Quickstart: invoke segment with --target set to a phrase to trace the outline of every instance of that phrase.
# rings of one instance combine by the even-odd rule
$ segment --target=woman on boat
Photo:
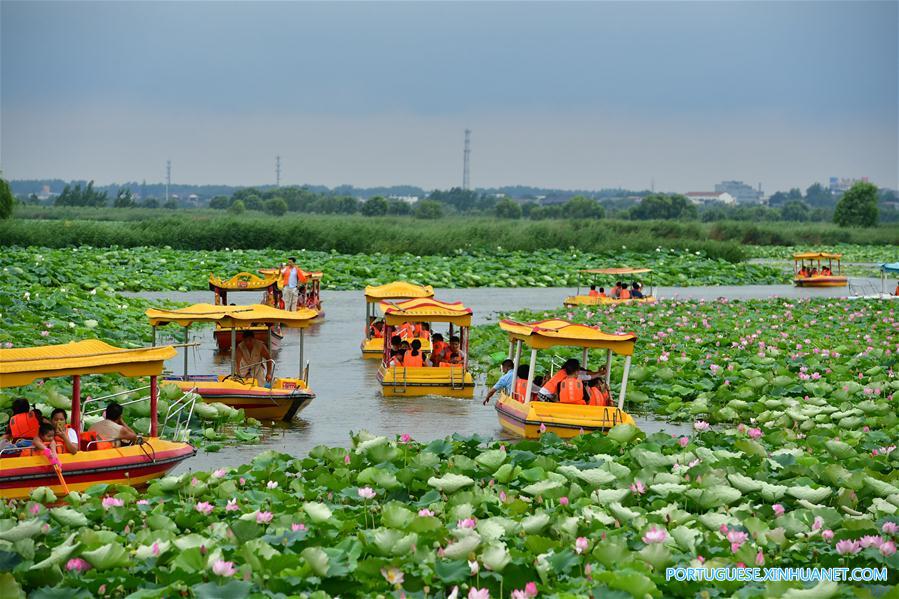
[[[42,418],[32,410],[27,399],[23,398],[16,398],[12,404],[12,410],[13,414],[9,421],[8,428],[8,432],[9,440],[14,444],[21,447],[25,447],[30,446],[33,438],[37,437]]]
[[[50,421],[55,431],[55,438],[57,450],[64,448],[66,452],[73,454],[77,453],[79,449],[79,441],[78,434],[67,422],[67,414],[65,410],[61,408],[56,408],[51,414]]]
[[[644,298],[641,288],[640,284],[636,282],[632,282],[632,289],[630,293],[631,297],[636,299],[640,299]]]
[[[422,367],[427,365],[424,361],[424,357],[420,350],[422,345],[420,340],[414,339],[411,344],[409,350],[404,354],[403,361],[403,367]]]

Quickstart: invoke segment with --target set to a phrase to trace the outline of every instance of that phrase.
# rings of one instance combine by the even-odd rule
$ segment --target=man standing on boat
[[[293,256],[288,259],[288,264],[283,267],[281,272],[282,280],[283,297],[285,304],[285,310],[290,311],[296,311],[300,284],[306,282],[306,277],[302,270],[296,264],[296,260]]]

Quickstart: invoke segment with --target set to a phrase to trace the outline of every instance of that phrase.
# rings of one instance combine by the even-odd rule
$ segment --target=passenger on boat
[[[396,334],[400,336],[404,340],[409,340],[415,337],[415,328],[413,324],[409,322],[403,322],[396,330]]]
[[[632,284],[632,289],[630,293],[631,297],[637,299],[641,299],[645,297],[642,292],[640,283],[634,282]]]
[[[417,332],[416,336],[421,339],[430,339],[431,332],[429,323],[420,323],[417,327]]]
[[[595,285],[590,285],[590,287],[588,295],[590,297],[600,297],[600,295],[598,291],[597,290]]]
[[[105,418],[90,427],[89,432],[95,433],[101,440],[115,442],[119,444],[130,444],[137,439],[137,434],[122,421],[123,409],[121,405],[114,401],[110,401],[107,405],[105,412],[104,411]]]
[[[541,400],[550,401],[554,395],[560,394],[559,385],[568,375],[569,370],[576,372],[579,380],[584,381],[599,377],[603,377],[605,373],[604,368],[594,371],[585,370],[581,368],[579,360],[574,358],[570,358],[563,364],[561,369],[557,372],[539,388],[539,395]]]
[[[821,272],[822,277],[823,276],[832,276],[832,272],[830,268],[828,267],[824,267]]]
[[[432,336],[432,350],[430,356],[430,360],[433,366],[439,366],[442,357],[447,348],[447,344],[444,342],[442,334],[438,333],[434,333]]]
[[[374,320],[369,327],[369,338],[383,338],[384,334],[384,324],[383,320]]]
[[[286,311],[296,311],[299,298],[300,286],[306,282],[306,277],[302,270],[296,264],[296,258],[290,257],[287,264],[281,270],[281,278]]]
[[[403,367],[420,367],[427,366],[427,364],[424,360],[424,356],[421,351],[421,341],[415,338],[411,343],[409,351],[406,352],[403,357]]]
[[[524,403],[527,390],[529,368],[529,364],[521,364],[517,371],[517,377],[515,389],[513,396],[514,400]],[[532,383],[531,399],[534,399],[537,392],[543,385],[544,376],[535,376]]]
[[[38,432],[32,440],[32,444],[33,450],[43,451],[49,449],[54,456],[58,453],[58,448],[55,439],[55,431],[53,425],[46,423],[41,423]]]
[[[587,381],[588,405],[595,406],[610,406],[610,396],[609,391],[605,384],[604,380],[600,378],[594,378]]]
[[[42,419],[39,412],[32,410],[27,399],[23,398],[16,398],[12,404],[12,410],[13,414],[9,421],[8,428],[9,441],[20,447],[26,447],[31,445],[31,440],[37,436]]]
[[[465,361],[465,354],[460,348],[460,338],[455,335],[450,337],[449,345],[444,350],[439,363],[442,366],[451,366],[457,364],[463,364]]]
[[[236,349],[236,370],[239,376],[245,379],[251,378],[255,379],[257,384],[270,387],[273,373],[273,362],[269,351],[265,343],[255,339],[253,330],[243,330],[242,339]]]
[[[798,277],[802,278],[806,278],[809,276],[809,272],[807,268],[803,265],[799,270],[797,274]]]
[[[817,268],[812,268],[810,273],[809,274],[810,277],[815,277],[819,275]]]
[[[78,452],[79,444],[79,437],[77,432],[67,422],[67,414],[65,410],[61,408],[53,409],[50,420],[55,432],[57,451],[64,450],[69,453],[74,454]]]
[[[631,299],[631,294],[627,287],[627,285],[622,283],[618,284],[622,286],[619,288],[618,299],[621,300],[626,300]]]
[[[581,380],[579,374],[579,364],[568,361],[565,365],[561,372],[565,374],[558,384],[558,395],[560,403],[573,404],[584,404],[584,381]]]
[[[897,285],[895,290],[893,295],[899,297],[899,281],[897,281]]]
[[[514,375],[513,371],[514,361],[510,359],[506,359],[502,362],[501,367],[502,374],[501,376],[488,392],[483,402],[483,405],[487,405],[492,396],[498,391],[503,390],[508,394],[512,394],[511,388]]]

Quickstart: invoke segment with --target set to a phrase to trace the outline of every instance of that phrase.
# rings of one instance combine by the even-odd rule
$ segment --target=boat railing
[[[107,395],[98,397],[88,397],[82,404],[82,415],[86,415],[96,413],[102,413],[106,407],[98,407],[88,411],[87,406],[92,403],[97,403],[102,401],[111,399],[150,389],[149,385],[133,389],[122,391]],[[122,407],[129,405],[146,401],[149,401],[149,395],[121,403],[120,404]]]
[[[174,419],[173,428],[173,439],[177,441],[185,437],[185,431],[189,437],[189,422],[193,412],[196,401],[199,396],[195,393],[198,387],[194,386],[175,401],[170,404],[162,423],[163,430],[168,425],[170,420]]]
[[[393,379],[392,384],[394,392],[399,393],[406,393],[407,389],[407,369],[403,366],[402,373],[402,390],[398,390],[397,364],[394,362],[392,366],[393,368]]]
[[[452,390],[459,390],[464,388],[465,384],[465,372],[464,367],[460,366],[459,371],[461,376],[457,387],[455,380],[456,365],[452,365],[450,368],[450,385]]]

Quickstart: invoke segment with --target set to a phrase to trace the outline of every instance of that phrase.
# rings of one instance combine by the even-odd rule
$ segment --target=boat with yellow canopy
[[[321,298],[321,284],[323,277],[323,271],[308,271],[299,269],[306,278],[306,282],[303,286],[305,290],[299,295],[297,307],[305,307],[318,311],[317,321],[324,318],[323,304]],[[267,277],[272,276],[276,277],[278,289],[283,291],[283,285],[282,270],[279,268],[261,268],[257,271]],[[283,299],[279,294],[279,301],[273,305],[282,309],[286,308]]]
[[[43,453],[31,455],[31,449],[8,447],[0,450],[0,499],[19,499],[27,497],[35,487],[48,486],[59,496],[74,491],[82,492],[92,485],[101,483],[129,485],[138,487],[164,475],[182,461],[195,455],[196,451],[189,443],[161,438],[160,431],[174,426],[176,440],[183,425],[185,431],[193,405],[193,395],[187,394],[170,405],[161,424],[157,412],[158,378],[162,373],[165,360],[176,355],[176,350],[170,346],[130,349],[118,348],[98,340],[85,340],[66,344],[24,348],[0,349],[0,389],[24,387],[42,379],[72,377],[71,426],[81,438],[80,449],[76,454],[58,453],[59,469]],[[87,435],[82,435],[83,409],[88,402],[82,403],[81,392],[82,376],[115,373],[128,377],[149,377],[149,385],[135,391],[149,390],[148,396],[135,401],[150,401],[150,436],[141,438],[134,445],[108,448],[109,441],[87,441]]]
[[[263,295],[261,303],[268,306],[277,307],[281,302],[281,293],[277,271],[260,276],[247,272],[241,272],[228,279],[223,279],[211,273],[209,277],[209,289],[214,292],[214,304],[218,306],[228,306],[228,292],[261,292]],[[230,352],[231,329],[216,322],[214,335],[220,352]],[[238,333],[244,330],[251,330],[255,333],[267,335],[266,328],[270,329],[272,344],[275,348],[280,344],[283,334],[280,326],[265,327],[260,325],[238,329]]]
[[[308,388],[309,362],[304,363],[304,329],[310,325],[317,315],[315,310],[304,308],[291,312],[259,304],[244,306],[218,306],[207,304],[197,304],[185,308],[170,310],[151,308],[145,312],[152,326],[155,345],[158,325],[175,324],[184,328],[184,346],[190,345],[189,327],[195,323],[214,323],[231,329],[231,373],[227,375],[189,375],[188,370],[188,356],[185,350],[182,376],[166,378],[182,389],[196,388],[196,392],[208,403],[218,402],[245,411],[246,415],[257,419],[289,421],[312,401],[316,395]],[[299,329],[299,373],[297,377],[273,377],[270,388],[264,385],[265,381],[240,376],[236,369],[237,331],[248,326],[260,326],[269,331],[272,325]],[[266,341],[271,352],[270,335]],[[266,366],[264,361],[258,365]]]
[[[609,334],[598,328],[559,319],[551,319],[532,323],[522,323],[511,320],[501,320],[499,327],[508,333],[511,341],[510,358],[514,361],[511,394],[501,389],[495,408],[503,430],[519,437],[538,438],[542,431],[552,432],[563,438],[569,438],[585,432],[607,430],[619,424],[635,424],[633,418],[623,410],[629,372],[636,339],[636,334]],[[556,347],[571,347],[582,348],[581,367],[587,368],[590,350],[605,350],[605,387],[609,390],[613,354],[625,357],[617,407],[544,401],[532,399],[538,350],[550,349]],[[517,375],[523,344],[531,349],[527,383],[519,385]],[[523,387],[522,394],[514,391]]]
[[[585,269],[577,272],[583,276],[580,278],[576,294],[565,298],[563,302],[564,306],[569,307],[627,303],[653,303],[657,301],[653,294],[654,290],[650,274],[650,293],[641,298],[619,299],[611,296],[611,288],[606,288],[605,296],[598,295],[598,291],[594,292],[589,289],[584,289],[585,293],[581,294],[581,283],[585,283],[584,287],[599,286],[600,277],[622,277],[626,275],[633,275],[652,273],[651,269],[645,268],[617,267],[615,268]]]
[[[386,300],[401,300],[421,298],[430,298],[435,295],[432,286],[422,286],[402,281],[396,281],[378,286],[366,286],[364,291],[366,305],[365,330],[365,336],[361,344],[361,349],[364,359],[381,359],[384,349],[383,329],[378,330],[375,324],[378,319],[376,312],[376,304]],[[422,351],[431,352],[431,344],[429,335],[419,337],[411,337],[406,340],[411,341],[416,338],[422,343]]]
[[[416,396],[435,395],[464,398],[472,398],[474,393],[474,381],[468,369],[468,348],[472,311],[460,302],[448,303],[432,298],[420,298],[396,302],[382,301],[379,305],[385,325],[384,339],[389,339],[395,328],[411,322],[426,323],[445,323],[449,325],[448,340],[457,335],[459,339],[462,363],[409,367],[398,365],[392,360],[390,344],[386,344],[382,356],[382,362],[377,376],[385,396]]]
[[[843,287],[848,285],[848,278],[841,275],[841,254],[822,252],[806,252],[793,254],[794,285],[798,287]],[[837,268],[836,274],[833,273],[833,264],[835,260]],[[827,261],[826,271],[823,267],[823,260]]]

